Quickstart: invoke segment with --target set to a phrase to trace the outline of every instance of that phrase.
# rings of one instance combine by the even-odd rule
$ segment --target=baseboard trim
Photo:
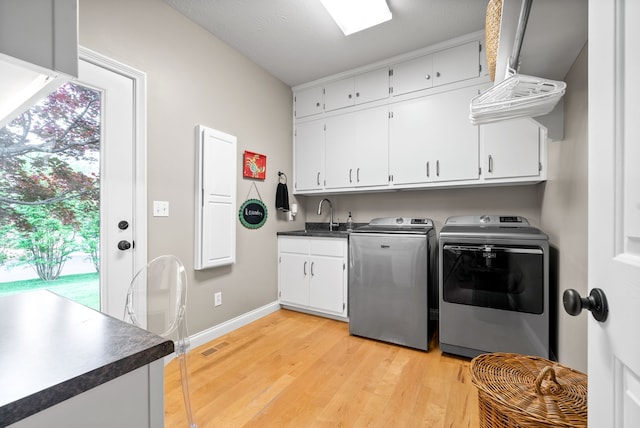
[[[282,308],[277,300],[268,304],[241,315],[205,330],[190,336],[190,350],[205,344],[248,324],[274,312]],[[175,353],[165,357],[165,365],[175,358]]]

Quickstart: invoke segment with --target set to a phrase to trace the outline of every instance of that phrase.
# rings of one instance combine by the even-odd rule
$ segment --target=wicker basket
[[[566,367],[544,358],[505,353],[482,354],[472,360],[470,366],[472,382],[477,387],[479,395],[480,427],[485,428],[505,427],[510,428],[550,428],[587,427],[587,376],[583,373]]]
[[[502,7],[503,0],[490,0],[487,6],[486,16],[485,37],[487,63],[489,72],[490,80],[495,81],[496,61],[499,41]]]

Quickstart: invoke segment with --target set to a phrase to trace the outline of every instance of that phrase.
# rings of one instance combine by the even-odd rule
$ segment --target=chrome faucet
[[[333,208],[332,204],[330,200],[326,198],[325,198],[320,201],[318,208],[317,215],[321,215],[322,213],[322,206],[324,201],[328,202],[330,208],[330,212],[329,229],[331,232],[333,230],[333,226],[339,226],[339,224],[338,223],[334,223],[333,218]]]

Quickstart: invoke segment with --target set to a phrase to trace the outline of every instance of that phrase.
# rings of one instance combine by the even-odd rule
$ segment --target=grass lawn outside
[[[100,310],[99,273],[94,273],[78,274],[62,276],[54,281],[44,281],[40,279],[34,279],[0,283],[0,297],[10,294],[39,289],[48,289],[55,293],[97,310]]]

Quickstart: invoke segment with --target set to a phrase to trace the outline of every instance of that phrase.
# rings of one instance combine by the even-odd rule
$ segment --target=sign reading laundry
[[[262,227],[265,223],[267,219],[267,209],[265,205],[261,200],[255,199],[249,199],[242,204],[239,213],[239,219],[244,226],[251,229],[256,229]]]

